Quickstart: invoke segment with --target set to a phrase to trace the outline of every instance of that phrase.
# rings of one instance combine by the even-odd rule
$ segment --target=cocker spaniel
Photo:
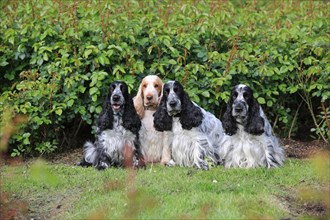
[[[110,86],[108,94],[103,104],[103,108],[98,119],[97,124],[96,139],[94,143],[90,142],[86,142],[84,146],[84,157],[78,165],[84,166],[87,165],[92,165],[99,170],[114,166],[117,167],[137,167],[139,165],[139,160],[141,157],[139,146],[138,133],[141,126],[141,122],[137,113],[134,107],[132,98],[129,93],[126,83],[121,81],[114,81]]]
[[[163,96],[159,107],[154,116],[154,125],[157,131],[162,131],[169,132],[171,150],[172,158],[177,165],[182,166],[195,167],[207,170],[209,167],[208,163],[206,159],[211,159],[214,163],[218,163],[218,159],[216,152],[223,137],[224,136],[221,122],[212,114],[206,111],[191,101],[188,95],[184,90],[183,86],[177,81],[168,81],[163,88]]]
[[[230,99],[227,105],[227,109],[224,115],[223,121],[223,127],[226,134],[221,145],[219,153],[220,158],[223,162],[225,167],[237,167],[250,168],[262,166],[263,167],[278,167],[284,164],[284,151],[280,145],[278,139],[273,134],[272,128],[261,107],[253,96],[253,92],[250,87],[241,84],[234,87],[232,91]]]
[[[141,147],[141,152],[144,158],[145,162],[150,163],[155,163],[159,162],[162,164],[166,164],[170,161],[171,157],[170,153],[169,144],[166,142],[168,139],[164,133],[155,130],[154,125],[154,119],[153,115],[158,108],[162,94],[163,82],[158,76],[154,75],[150,75],[145,77],[144,77],[140,84],[137,95],[133,99],[135,108],[137,112],[141,119],[142,125],[139,135]]]

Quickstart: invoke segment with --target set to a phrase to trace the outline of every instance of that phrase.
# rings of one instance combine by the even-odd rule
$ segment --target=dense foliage
[[[134,95],[143,76],[150,74],[159,74],[164,80],[176,79],[182,82],[192,98],[198,103],[221,118],[232,87],[238,83],[246,83],[254,89],[257,100],[262,104],[278,135],[293,137],[309,136],[311,127],[315,138],[329,139],[329,122],[328,118],[330,94],[330,43],[329,18],[330,4],[322,1],[240,1],[160,1],[156,0],[144,1],[77,1],[28,0],[24,1],[2,1],[0,16],[0,78],[1,82],[0,111],[2,119],[6,109],[13,115],[25,114],[29,119],[11,139],[12,156],[34,152],[44,153],[69,145],[74,145],[83,124],[93,124],[94,117],[101,111],[101,105],[108,86],[115,79],[125,80]],[[1,120],[2,134],[5,120]]]

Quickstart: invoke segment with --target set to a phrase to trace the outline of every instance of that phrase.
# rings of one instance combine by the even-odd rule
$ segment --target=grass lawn
[[[112,168],[104,171],[98,171],[92,168],[84,168],[60,164],[52,164],[40,161],[12,166],[2,166],[1,171],[1,195],[2,217],[9,217],[15,215],[19,218],[50,219],[102,219],[106,218],[171,219],[241,219],[272,218],[270,219],[311,217],[318,218],[329,218],[329,161],[327,156],[323,156],[315,160],[306,160],[288,159],[283,167],[278,169],[225,169],[221,167],[212,168],[208,171],[197,170],[192,168],[174,167],[169,168],[158,165],[148,165],[147,169],[138,171]]]

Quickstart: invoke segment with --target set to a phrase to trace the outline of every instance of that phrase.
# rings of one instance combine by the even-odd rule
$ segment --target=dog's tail
[[[76,163],[77,166],[87,167],[95,165],[96,158],[97,156],[97,152],[96,148],[93,143],[89,142],[86,142],[84,146],[84,153],[83,157],[80,162]]]
[[[92,142],[86,142],[84,146],[84,159],[87,163],[95,165],[96,161],[97,162],[96,160],[98,156],[98,152],[96,147],[95,146]]]

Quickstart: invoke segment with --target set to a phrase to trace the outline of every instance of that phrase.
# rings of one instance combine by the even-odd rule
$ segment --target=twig
[[[82,120],[81,118],[77,129],[76,130],[75,135],[74,133],[74,137],[75,139],[81,127],[82,121]]]
[[[324,135],[321,131],[319,124],[317,122],[315,115],[313,111],[313,105],[311,99],[306,91],[304,89],[304,98],[299,92],[299,94],[305,102],[306,103],[309,110],[311,114],[314,124],[316,127],[316,128],[320,130],[319,134],[323,140],[323,142],[324,140],[327,144],[328,142]]]
[[[294,125],[297,120],[298,113],[304,101],[305,100],[302,100],[299,105],[296,111],[292,122],[290,128],[288,136],[288,138],[292,138],[291,137],[292,130]]]
[[[321,106],[325,116],[326,124],[329,131],[330,129],[330,125],[328,117],[327,110],[324,105],[324,103],[325,102],[321,101]]]

